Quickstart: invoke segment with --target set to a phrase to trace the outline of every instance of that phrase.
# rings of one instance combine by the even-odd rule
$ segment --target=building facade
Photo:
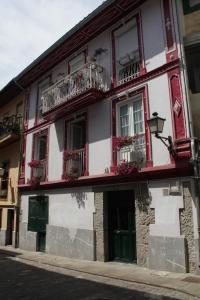
[[[21,168],[19,183],[21,197],[19,233],[19,248],[82,259],[106,261],[110,260],[134,262],[139,265],[156,269],[180,272],[197,272],[199,264],[199,223],[197,183],[194,179],[194,158],[197,154],[192,127],[192,118],[188,98],[187,77],[183,52],[183,37],[180,31],[180,18],[184,18],[181,7],[176,4],[180,1],[163,0],[133,1],[111,0],[104,3],[57,42],[18,76],[17,80],[28,92],[25,115]],[[148,120],[154,112],[166,119],[162,136],[172,137],[173,151],[169,152],[167,147],[155,136],[150,134]]]
[[[18,180],[20,161],[20,156],[22,121],[23,117],[24,97],[23,92],[11,81],[0,93],[0,245],[11,245],[15,246],[17,242],[17,237],[16,233],[18,220],[17,219],[19,206],[18,199]]]

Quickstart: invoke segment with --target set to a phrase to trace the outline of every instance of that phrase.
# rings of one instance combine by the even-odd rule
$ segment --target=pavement
[[[200,276],[191,274],[173,273],[162,271],[151,270],[132,264],[128,264],[113,262],[95,262],[72,259],[47,254],[39,252],[30,252],[6,246],[7,247],[0,247],[0,266],[4,263],[5,268],[0,268],[0,286],[4,285],[6,290],[7,285],[7,281],[1,281],[5,277],[4,270],[11,268],[11,272],[6,275],[9,279],[13,272],[12,265],[19,269],[18,274],[28,274],[25,266],[33,268],[61,274],[67,276],[65,277],[71,280],[67,290],[68,296],[55,297],[59,299],[94,299],[98,300],[117,299],[176,299],[187,300],[200,299]],[[15,282],[17,285],[18,296],[13,298],[7,294],[1,294],[2,286],[0,290],[0,299],[4,300],[11,299],[42,299],[49,299],[49,294],[41,298],[37,296],[24,297],[20,292],[19,286],[23,286],[23,281]],[[76,294],[77,288],[74,292],[75,281],[71,282],[73,278],[79,278],[79,291],[87,291],[91,295],[101,295],[96,298],[92,298],[87,295]],[[28,278],[34,282],[38,276],[36,271],[35,276]],[[50,288],[54,281],[47,281],[47,289]],[[46,275],[40,279],[44,285]],[[92,286],[92,291],[90,282],[95,282]],[[62,288],[64,279],[62,277]],[[50,299],[54,299],[54,297],[50,297]],[[85,285],[85,280],[88,283]],[[116,292],[120,288],[122,289]]]

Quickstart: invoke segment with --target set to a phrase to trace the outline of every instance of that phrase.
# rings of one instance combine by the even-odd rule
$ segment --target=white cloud
[[[104,1],[102,0],[8,0],[1,0],[0,3],[0,89],[2,88],[14,77],[64,34],[85,17],[99,5]]]

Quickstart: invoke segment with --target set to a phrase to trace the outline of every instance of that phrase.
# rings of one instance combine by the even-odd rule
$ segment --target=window
[[[131,101],[125,104],[120,104],[119,107],[119,124],[120,122],[119,129],[119,135],[122,136],[133,136],[137,134],[144,134],[144,121],[143,106],[141,96],[137,96]]]
[[[135,18],[130,21],[118,29],[114,31],[115,45],[115,55],[116,75],[118,84],[121,84],[134,78],[139,75],[140,58],[139,51],[138,36],[138,32],[136,18]]]
[[[200,0],[183,0],[183,2],[184,14],[188,14],[200,9]]]
[[[200,93],[200,44],[197,45],[189,47],[186,48],[186,59],[188,70],[189,83],[192,93]]]
[[[84,117],[74,121],[67,123],[66,128],[67,139],[66,140],[66,152],[65,169],[65,173],[70,177],[75,177],[84,176],[86,173],[86,122],[84,118]]]
[[[2,163],[1,167],[4,171],[3,175],[0,179],[0,197],[5,198],[6,198],[8,193],[9,179],[9,163],[10,162],[6,161]]]
[[[125,138],[124,141],[127,138],[135,136],[135,141],[133,142],[122,143],[119,150],[118,156],[118,160],[122,161],[123,160],[130,162],[133,161],[142,162],[144,165],[146,153],[145,137],[144,120],[144,114],[142,96],[138,95],[132,99],[128,101],[119,103],[117,109],[117,133],[118,137]]]
[[[81,53],[74,58],[69,61],[69,73],[74,73],[78,71],[84,66],[85,62],[85,53],[83,52]]]
[[[41,181],[45,181],[47,176],[47,132],[46,130],[45,132],[40,134],[36,134],[34,137],[34,146],[33,161],[36,162],[30,165],[32,168],[32,177],[38,178]]]

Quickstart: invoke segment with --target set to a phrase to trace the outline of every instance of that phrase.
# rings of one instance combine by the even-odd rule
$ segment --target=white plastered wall
[[[165,43],[164,38],[163,24],[161,10],[160,0],[150,0],[145,3],[142,7],[142,23],[143,33],[144,51],[146,66],[147,71],[150,71],[166,63]]]
[[[89,175],[94,175],[101,174],[105,173],[105,168],[110,168],[111,164],[111,102],[106,99],[104,101],[100,102],[89,107],[88,112],[88,130],[89,152]]]
[[[172,125],[171,105],[170,100],[169,90],[169,86],[167,74],[164,74],[148,82],[149,99],[150,117],[151,117],[153,112],[158,112],[159,116],[166,119],[164,125],[164,129],[162,135],[166,137],[170,135],[173,136]],[[153,165],[156,166],[168,164],[170,163],[170,159],[168,149],[164,146],[160,140],[156,138],[152,134],[152,147]]]
[[[180,229],[180,219],[179,210],[184,209],[184,205],[183,194],[182,186],[184,182],[188,182],[192,183],[191,178],[175,178],[171,179],[164,181],[165,180],[159,181],[151,181],[149,184],[149,190],[151,198],[151,203],[150,207],[155,209],[155,224],[150,224],[150,236],[176,237],[180,237],[181,234]],[[194,234],[194,238],[196,239],[198,238],[197,223],[197,212],[195,202],[194,190],[192,184],[191,194],[192,192],[192,210],[193,214]],[[180,186],[180,194],[171,194],[165,195],[166,190],[170,191],[170,187],[179,186]]]
[[[49,181],[60,180],[62,175],[63,169],[63,162],[64,132],[64,120],[62,119],[50,125],[49,136],[49,148],[48,169],[48,179]]]
[[[27,135],[26,146],[26,152],[25,169],[25,183],[27,183],[27,179],[30,179],[31,169],[28,164],[31,161],[32,157],[32,147],[33,139],[33,135],[34,134],[30,133]]]
[[[87,189],[87,191],[78,188],[75,190],[71,189],[59,191],[53,191],[45,194],[45,196],[49,196],[49,219],[48,224],[54,226],[62,227],[67,228],[71,228],[72,232],[70,233],[76,233],[76,229],[84,229],[93,230],[93,215],[95,211],[94,200],[94,193]],[[33,194],[28,195],[22,195],[21,200],[21,222],[26,223],[28,222],[29,196],[36,196]]]

